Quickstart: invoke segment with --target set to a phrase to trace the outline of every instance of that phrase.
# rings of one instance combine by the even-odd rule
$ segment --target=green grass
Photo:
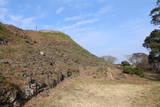
[[[7,74],[12,75],[16,74],[14,73],[16,72],[12,72],[12,71]]]
[[[5,27],[5,25],[0,24],[0,34],[1,36],[6,38],[9,42],[13,41],[17,43],[19,43],[24,42],[20,36],[17,36],[12,33],[13,32],[8,31]]]
[[[6,80],[6,78],[3,74],[3,73],[0,72],[0,78],[4,80]]]
[[[41,34],[48,37],[48,36],[52,37],[56,37],[60,38],[64,40],[71,40],[71,38],[67,35],[61,32],[40,32]]]
[[[0,54],[12,54],[17,52],[17,50],[13,48],[10,48],[6,47],[8,48],[3,47],[5,48],[0,48]]]
[[[48,38],[49,40],[50,37],[54,38],[63,39],[61,40],[66,40],[67,41],[70,48],[71,48],[72,52],[76,52],[77,54],[86,58],[90,58],[88,59],[93,60],[97,62],[101,61],[103,60],[101,60],[94,55],[92,54],[88,51],[83,48],[75,42],[67,35],[61,32],[55,32],[57,31],[53,32],[55,31],[51,32],[41,32],[39,33],[43,35],[43,36]]]

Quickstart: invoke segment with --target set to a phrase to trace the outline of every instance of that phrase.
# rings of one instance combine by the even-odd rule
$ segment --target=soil
[[[109,81],[103,80],[84,77],[78,77],[80,78],[66,80],[61,84],[57,87],[48,91],[48,96],[39,95],[28,102],[25,106],[26,107],[37,107],[159,107],[160,105],[160,97],[159,93],[160,89],[160,84],[159,82],[151,81],[141,81],[140,83],[127,81],[123,82],[124,81]]]

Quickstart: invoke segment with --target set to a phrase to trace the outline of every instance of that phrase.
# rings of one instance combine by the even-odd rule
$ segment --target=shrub
[[[121,66],[130,66],[129,62],[127,61],[122,61],[121,64]]]
[[[128,74],[132,74],[133,76],[133,74],[137,75],[141,77],[144,77],[144,75],[142,71],[136,68],[132,67],[124,67],[124,68],[123,72]]]

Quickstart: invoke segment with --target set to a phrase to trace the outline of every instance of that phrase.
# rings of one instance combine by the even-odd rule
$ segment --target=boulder
[[[8,106],[8,107],[12,105],[13,105],[13,103],[17,100],[17,96],[18,96],[20,90],[19,90],[15,88],[12,89],[12,88],[8,90],[9,89],[3,88],[1,88],[0,91],[0,106],[3,105],[2,107],[5,106],[9,105]]]
[[[32,82],[31,83],[27,85],[22,88],[22,98],[26,100],[27,100],[38,94],[39,92],[43,91],[43,90],[46,86],[46,84],[32,80]]]

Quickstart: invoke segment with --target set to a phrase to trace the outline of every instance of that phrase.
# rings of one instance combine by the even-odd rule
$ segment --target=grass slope
[[[0,26],[0,37],[4,38],[8,41],[8,45],[0,45],[0,79],[3,80],[9,81],[15,84],[20,85],[24,85],[25,81],[24,74],[28,74],[33,76],[32,77],[36,80],[42,81],[46,79],[45,78],[41,73],[47,73],[51,72],[52,74],[56,72],[62,72],[69,69],[78,69],[79,67],[88,66],[92,66],[103,65],[107,64],[103,60],[98,58],[94,55],[84,49],[70,38],[69,36],[61,32],[55,31],[41,31],[23,30],[14,26],[10,25],[6,25],[1,23]],[[40,52],[44,52],[44,55],[41,55]]]

